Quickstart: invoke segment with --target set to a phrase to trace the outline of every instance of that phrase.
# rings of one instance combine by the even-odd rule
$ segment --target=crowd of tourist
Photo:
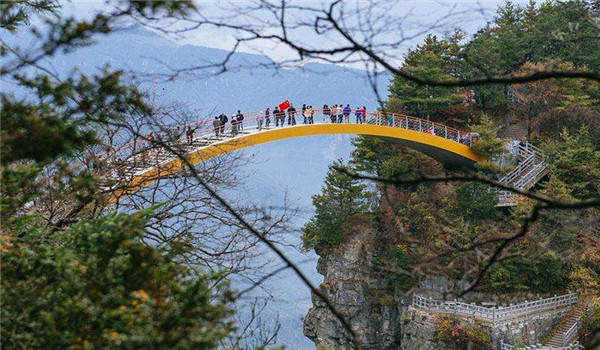
[[[303,104],[300,110],[296,109],[293,104],[283,110],[277,105],[272,111],[269,107],[263,111],[257,112],[255,117],[256,127],[259,131],[273,127],[278,128],[286,125],[291,126],[297,125],[299,121],[307,125],[314,124],[315,114],[322,114],[322,122],[339,123],[351,123],[351,117],[354,116],[354,123],[361,124],[366,123],[367,111],[366,106],[357,106],[353,108],[348,104],[341,104],[326,105],[317,110],[311,105]],[[244,115],[239,109],[236,114],[228,116],[224,112],[212,119],[212,126],[216,137],[225,136],[228,123],[230,124],[230,136],[235,136],[244,130]],[[148,150],[160,156],[162,142],[160,134],[150,133],[147,137],[149,145]],[[417,130],[436,135],[436,127],[430,124],[423,128],[417,124],[421,124],[414,120],[407,120],[405,128]],[[189,146],[193,143],[195,130],[188,125],[183,133],[178,126],[176,138],[185,136],[186,142]],[[395,126],[395,118],[393,113],[383,117],[381,123],[390,126]],[[444,136],[470,146],[470,139],[465,139],[457,134],[455,138],[452,134]]]
[[[298,123],[297,118],[300,113],[302,120],[302,124],[314,124],[315,108],[311,105],[304,104],[299,112],[292,104],[289,108],[281,111],[278,105],[272,110],[269,108],[256,114],[256,126],[259,131],[265,128],[270,128],[272,123],[276,127],[282,127],[286,124],[292,126]],[[344,108],[343,104],[335,104],[330,107],[326,104],[319,111],[323,117],[323,121],[329,120],[332,123],[350,123],[350,118],[353,113],[355,117],[355,123],[362,124],[366,119],[366,106],[351,108],[348,103]],[[224,135],[227,123],[229,122],[231,126],[231,135],[237,135],[244,127],[244,116],[238,109],[238,113],[232,116],[231,119],[224,113],[214,118],[213,125],[215,136],[219,136]]]

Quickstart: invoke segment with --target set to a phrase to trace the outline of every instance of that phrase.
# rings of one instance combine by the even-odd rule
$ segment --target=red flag
[[[284,111],[290,107],[291,106],[289,100],[286,100],[279,105],[279,109],[282,111]]]

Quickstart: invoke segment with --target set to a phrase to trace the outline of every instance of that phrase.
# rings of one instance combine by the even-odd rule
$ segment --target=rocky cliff
[[[357,228],[348,235],[343,243],[332,247],[319,247],[316,252],[320,256],[317,267],[318,272],[324,276],[324,282],[320,287],[338,309],[352,324],[359,337],[364,349],[398,349],[400,345],[400,332],[398,299],[392,286],[379,271],[377,264],[384,252],[383,245],[376,243],[376,231],[372,228]],[[309,311],[304,321],[304,333],[319,347],[342,349],[353,349],[349,336],[344,330],[341,324],[330,312],[319,299],[313,296],[313,306]]]
[[[489,348],[492,343],[496,348],[501,340],[513,344],[532,344],[539,343],[548,336],[566,310],[557,313],[551,317],[531,317],[496,325],[477,322],[473,320],[424,312],[410,307],[412,295],[400,290],[386,277],[381,262],[389,250],[390,238],[385,238],[374,228],[357,225],[345,238],[341,244],[315,249],[320,258],[316,270],[325,277],[320,288],[353,326],[364,349],[442,350],[448,348],[450,343],[462,340],[441,335],[439,326],[459,330],[463,334],[476,338],[467,342],[480,341],[481,347],[470,345],[469,349]],[[341,324],[318,298],[313,295],[313,305],[304,320],[304,332],[319,349],[353,349],[350,337]],[[452,299],[456,292],[465,287],[463,283],[443,276],[437,276],[421,282],[415,292],[422,296],[438,299]],[[483,301],[494,301],[499,304],[519,301],[527,297],[531,300],[534,296],[501,296],[482,293],[471,293],[464,301],[468,302]]]

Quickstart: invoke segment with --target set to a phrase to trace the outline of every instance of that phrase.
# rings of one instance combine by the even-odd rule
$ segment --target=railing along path
[[[493,307],[487,307],[455,301],[434,300],[415,295],[413,298],[413,306],[420,309],[431,312],[452,313],[460,315],[473,317],[487,321],[494,322],[504,321],[537,313],[546,312],[572,305],[576,303],[578,297],[576,293],[571,293],[565,295],[520,303],[506,307],[501,306]]]

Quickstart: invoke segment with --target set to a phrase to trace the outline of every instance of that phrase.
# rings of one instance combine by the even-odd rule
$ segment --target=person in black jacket
[[[240,110],[238,110],[238,114],[237,112],[236,116],[238,128],[238,130],[242,130],[244,129],[243,126],[244,115],[242,114]]]
[[[282,114],[277,105],[273,111],[273,115],[276,123],[276,127],[278,127],[280,122],[283,124],[283,120],[280,120],[281,118],[281,114]]]
[[[307,120],[306,111],[307,107],[306,104],[303,104],[302,108],[303,124],[307,124]]]
[[[221,123],[220,134],[223,135],[225,131],[225,126],[228,121],[228,117],[223,113],[219,116],[219,119]]]
[[[296,125],[296,109],[291,105],[287,112],[288,114],[288,125]]]

